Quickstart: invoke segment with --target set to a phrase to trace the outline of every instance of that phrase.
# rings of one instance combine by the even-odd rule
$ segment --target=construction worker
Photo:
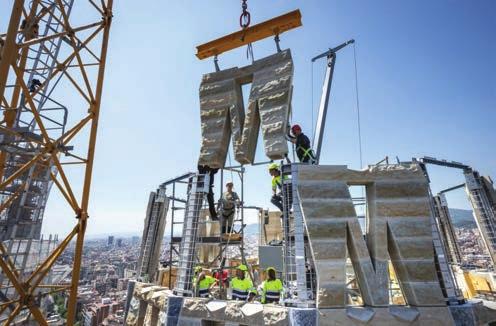
[[[213,190],[214,176],[218,171],[220,169],[213,169],[206,165],[198,165],[198,172],[201,174],[207,174],[210,176],[209,185],[209,191],[207,195],[207,199],[208,203],[210,216],[212,220],[218,220],[218,216],[215,207],[214,195]]]
[[[231,280],[230,285],[232,292],[232,300],[248,301],[252,301],[256,294],[256,291],[251,280],[245,276],[248,270],[247,265],[242,264],[237,267],[236,272],[236,276]]]
[[[288,140],[296,145],[296,150],[298,158],[302,163],[306,163],[315,164],[315,158],[310,142],[309,138],[303,133],[301,128],[297,123],[291,127],[291,131],[293,135],[288,135]]]
[[[283,289],[282,283],[280,279],[276,278],[276,271],[274,267],[269,267],[266,269],[267,279],[261,284],[262,296],[262,304],[269,303],[279,302],[281,293]]]
[[[278,207],[281,212],[283,211],[283,205],[282,200],[283,200],[281,195],[282,187],[281,173],[279,169],[279,165],[276,163],[271,163],[268,168],[269,172],[272,177],[272,194],[271,203]]]
[[[222,205],[222,216],[221,214],[222,219],[221,224],[222,222],[221,232],[223,235],[232,233],[233,222],[235,213],[235,209],[240,206],[240,201],[239,197],[237,193],[233,191],[233,182],[227,182],[226,187],[227,191],[223,193],[221,201]]]
[[[195,266],[195,276],[193,279],[193,285],[195,289],[195,292],[199,297],[206,298],[209,296],[210,290],[216,283],[217,281],[214,277],[207,275],[202,271],[202,267],[201,266],[197,266],[196,268]]]

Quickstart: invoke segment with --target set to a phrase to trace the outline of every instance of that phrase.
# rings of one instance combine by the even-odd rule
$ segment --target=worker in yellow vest
[[[195,266],[195,276],[193,279],[193,285],[195,289],[195,292],[199,297],[206,298],[209,296],[210,290],[216,283],[217,281],[214,277],[207,275],[202,271],[202,267],[201,266],[197,266],[196,268]]]
[[[230,285],[232,292],[232,300],[248,301],[252,301],[256,294],[256,291],[251,280],[245,276],[248,270],[247,265],[242,264],[237,267],[236,272],[236,276],[231,280]]]
[[[281,213],[283,211],[282,194],[281,196],[282,189],[282,185],[281,174],[278,163],[270,163],[268,169],[270,174],[272,178],[271,187],[272,185],[272,192],[271,203],[273,204],[280,209]]]
[[[282,283],[280,279],[276,278],[276,271],[274,267],[269,267],[266,271],[267,275],[267,279],[263,282],[261,286],[262,292],[262,304],[271,303],[278,303],[280,299],[281,293],[283,289]]]

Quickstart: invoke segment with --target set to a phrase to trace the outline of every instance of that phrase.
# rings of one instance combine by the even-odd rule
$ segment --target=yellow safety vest
[[[309,148],[305,149],[304,147],[300,146],[299,147],[298,145],[297,150],[302,150],[303,154],[302,159],[303,159],[308,156],[308,157],[312,158],[314,157],[313,154],[312,148]]]
[[[280,299],[280,295],[283,289],[282,282],[278,279],[274,279],[276,280],[267,280],[263,282],[262,288],[263,294],[262,299],[262,303],[267,303],[278,302]]]
[[[235,300],[239,300],[246,301],[248,297],[249,292],[254,292],[256,293],[255,289],[254,289],[252,281],[248,278],[240,279],[236,277],[231,280],[230,285],[232,289],[232,299]]]
[[[214,277],[207,275],[206,275],[204,279],[200,281],[199,280],[198,289],[198,293],[199,297],[208,297],[209,291],[210,286],[216,282],[216,280]],[[193,280],[193,283],[196,287],[196,276]]]
[[[277,190],[277,188],[281,188],[282,186],[281,180],[281,176],[280,175],[278,176],[273,176],[272,179],[272,188],[273,190]]]

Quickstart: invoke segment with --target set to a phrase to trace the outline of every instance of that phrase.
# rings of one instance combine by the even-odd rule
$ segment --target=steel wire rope
[[[359,98],[358,77],[357,69],[356,48],[356,43],[353,43],[354,62],[355,84],[355,97],[356,101],[357,121],[358,132],[359,152],[360,168],[363,168],[363,158],[362,147],[361,128],[360,107]]]
[[[353,45],[354,62],[355,92],[357,119],[358,137],[359,153],[360,169],[364,168],[363,167],[363,155],[362,148],[361,127],[360,106],[359,99],[358,76],[357,68],[356,47],[356,42],[354,42]],[[365,210],[364,214],[365,220],[365,226],[368,230],[367,214],[368,210],[368,205],[367,200],[365,194],[364,187],[361,187],[361,197],[365,199]]]

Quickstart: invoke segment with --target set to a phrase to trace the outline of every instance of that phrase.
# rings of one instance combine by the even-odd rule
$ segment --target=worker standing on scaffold
[[[227,182],[226,187],[227,191],[223,193],[221,202],[222,204],[222,219],[221,223],[222,223],[221,233],[225,236],[228,234],[232,233],[233,224],[235,212],[236,207],[240,207],[240,201],[239,197],[237,193],[233,191],[233,182]]]
[[[315,158],[310,142],[309,138],[303,133],[301,128],[297,123],[291,127],[291,131],[293,135],[288,134],[288,140],[296,145],[296,150],[298,158],[301,163],[315,164]]]

